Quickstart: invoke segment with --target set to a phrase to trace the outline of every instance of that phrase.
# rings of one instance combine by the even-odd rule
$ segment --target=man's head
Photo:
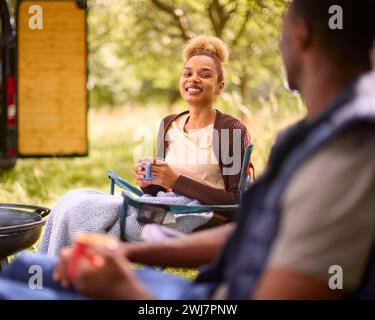
[[[313,51],[318,52],[324,56],[337,66],[344,68],[352,66],[358,66],[369,69],[371,68],[371,58],[370,56],[375,37],[375,0],[292,0],[290,5],[284,16],[284,20],[283,33],[280,45],[287,71],[288,79],[290,87],[295,90],[299,90],[304,73],[304,65],[307,55]],[[337,22],[342,18],[343,23],[342,30]],[[333,6],[340,6],[340,11],[335,10]],[[335,29],[335,26],[340,27]],[[340,15],[342,11],[342,17]]]

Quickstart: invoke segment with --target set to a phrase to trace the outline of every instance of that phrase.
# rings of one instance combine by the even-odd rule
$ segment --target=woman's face
[[[181,97],[191,105],[204,106],[211,106],[216,96],[220,94],[224,86],[224,82],[218,82],[218,75],[214,60],[210,57],[202,55],[203,56],[194,56],[189,59],[183,68],[179,84]]]

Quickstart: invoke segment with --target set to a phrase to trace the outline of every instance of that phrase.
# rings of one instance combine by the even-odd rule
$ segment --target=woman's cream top
[[[194,130],[189,130],[188,133],[184,131],[184,127],[190,114],[184,114],[172,122],[166,134],[167,147],[165,161],[174,169],[176,173],[180,174],[217,189],[225,189],[224,182],[220,170],[218,161],[214,153],[213,144],[213,132],[214,128],[212,124],[200,129]]]

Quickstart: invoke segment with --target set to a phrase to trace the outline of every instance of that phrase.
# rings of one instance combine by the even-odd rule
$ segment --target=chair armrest
[[[142,201],[143,198],[139,197],[135,197],[127,192],[126,191],[122,193],[123,197],[127,199],[129,204],[137,208],[141,205],[146,203],[151,206],[162,206],[166,208],[170,213],[177,214],[190,214],[208,212],[214,211],[215,212],[225,212],[237,210],[239,207],[239,205],[198,205],[194,206],[190,205],[182,205],[166,204],[160,203],[154,204],[147,202]]]
[[[110,192],[113,196],[114,192],[114,189],[115,185],[116,185],[122,189],[127,190],[137,195],[138,196],[142,196],[143,194],[143,192],[139,189],[120,178],[114,171],[110,170],[108,172],[108,176],[110,180],[111,184],[110,188]]]
[[[121,238],[123,241],[127,241],[125,230],[126,220],[126,215],[129,205],[139,209],[145,204],[149,206],[161,207],[164,210],[169,212],[173,214],[190,214],[208,212],[216,212],[229,213],[234,211],[238,209],[240,205],[199,205],[195,206],[187,205],[180,205],[166,204],[160,203],[154,204],[144,200],[146,199],[140,195],[136,194],[130,190],[124,189],[122,195],[124,199],[122,209],[120,215],[120,226]]]

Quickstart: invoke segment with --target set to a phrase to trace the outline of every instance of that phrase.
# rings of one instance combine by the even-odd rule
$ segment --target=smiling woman
[[[180,114],[167,116],[162,122],[158,138],[158,157],[165,158],[165,163],[161,165],[153,165],[152,174],[157,178],[153,182],[143,181],[144,169],[141,165],[137,167],[137,181],[140,187],[146,192],[154,195],[163,188],[198,200],[204,204],[233,204],[239,201],[238,186],[241,164],[245,148],[250,142],[249,136],[245,126],[238,120],[217,110],[214,104],[217,97],[222,93],[224,86],[224,73],[222,64],[226,62],[229,54],[226,46],[219,38],[206,36],[199,36],[189,41],[183,51],[183,59],[184,63],[179,82],[180,94],[187,104],[188,110]],[[235,168],[230,175],[225,173],[228,166]],[[163,183],[163,176],[168,176],[168,182]],[[160,166],[165,167],[165,172],[161,173]],[[224,145],[228,146],[229,151],[221,147]]]
[[[149,202],[156,203],[191,204],[226,205],[239,203],[239,192],[238,188],[244,151],[251,141],[245,126],[238,120],[217,110],[214,104],[224,87],[224,74],[222,64],[227,60],[228,50],[222,41],[214,37],[200,36],[188,42],[183,52],[183,65],[179,83],[180,93],[187,105],[188,110],[180,114],[169,115],[162,121],[158,136],[157,161],[142,161],[136,165],[134,170],[136,182]],[[60,199],[50,214],[40,246],[39,251],[51,255],[57,255],[62,247],[73,243],[74,234],[85,231],[104,232],[120,235],[120,229],[118,221],[122,205],[122,198],[93,190],[75,190],[67,193]],[[205,224],[212,218],[212,212],[192,215],[183,214],[172,217],[168,215],[159,222],[184,233],[191,232]],[[125,236],[128,240],[142,240],[143,221],[138,214],[138,209],[130,207],[127,212]]]

